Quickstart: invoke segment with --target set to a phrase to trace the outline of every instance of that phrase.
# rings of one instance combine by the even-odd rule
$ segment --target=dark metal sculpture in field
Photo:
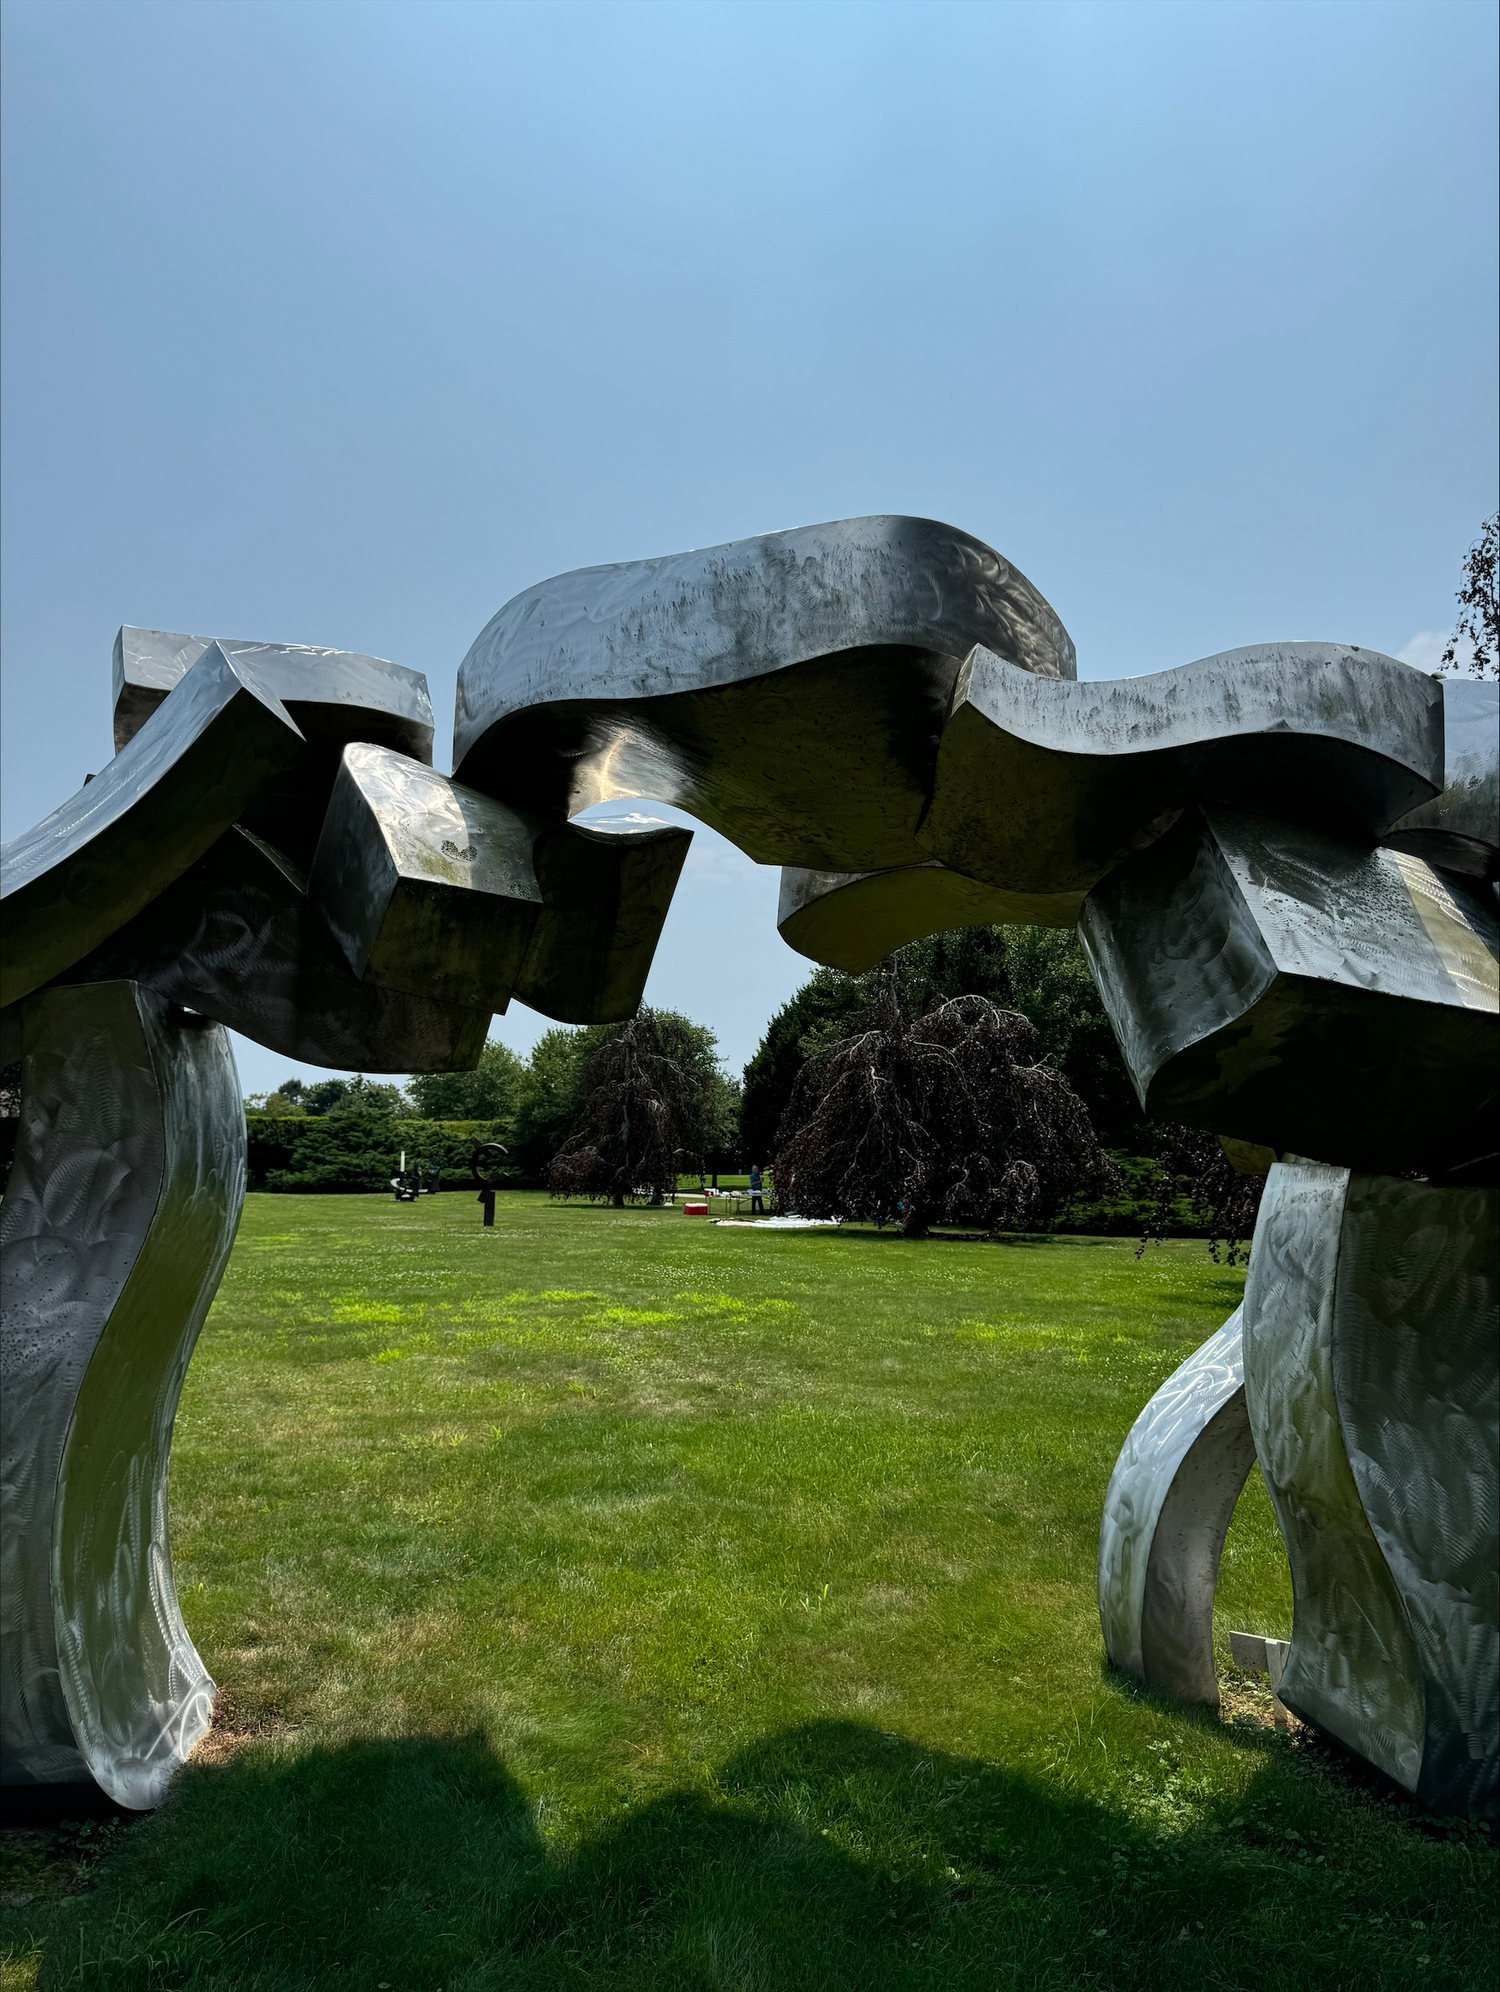
[[[1159,1691],[1214,1701],[1210,1608],[1224,1529],[1251,1462],[1259,1459],[1291,1557],[1297,1619],[1280,1698],[1436,1808],[1494,1811],[1497,1757],[1495,1140],[1497,779],[1495,687],[1434,681],[1381,654],[1332,643],[1263,644],[1132,680],[1078,683],[1069,637],[1038,591],[987,546],[932,521],[880,517],[794,531],[671,558],[566,575],[517,596],[482,632],[461,669],[452,781],[430,769],[431,715],[420,678],[369,658],[122,631],[116,654],[116,761],[5,856],[5,1060],[23,1059],[21,1135],[5,1213],[4,1776],[15,1782],[95,1782],[128,1805],[150,1805],[207,1724],[211,1686],[176,1613],[164,1525],[166,1453],[182,1371],[226,1257],[243,1188],[243,1123],[222,1024],[312,1063],[403,1071],[467,1067],[510,995],[568,1022],[633,1013],[687,841],[678,830],[617,839],[569,823],[589,803],[644,794],[677,803],[783,874],[780,931],[812,959],[861,970],[917,935],[984,921],[1077,926],[1147,1114],[1274,1150],[1242,1310],[1158,1392],[1130,1434],[1106,1496],[1098,1590],[1108,1653]]]

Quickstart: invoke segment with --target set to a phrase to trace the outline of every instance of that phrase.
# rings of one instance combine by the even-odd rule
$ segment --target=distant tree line
[[[406,1088],[361,1077],[284,1084],[249,1104],[251,1184],[271,1190],[381,1189],[402,1153],[450,1187],[467,1186],[474,1142],[498,1142],[508,1153],[501,1175],[515,1184],[614,1202],[663,1199],[682,1178],[769,1166],[779,1206],[812,1215],[867,1217],[919,1236],[936,1224],[1135,1235],[1249,1235],[1259,1188],[1229,1171],[1212,1139],[1145,1123],[1076,936],[1049,929],[974,927],[917,941],[862,976],[818,968],[772,1019],[739,1085],[724,1071],[713,1032],[675,1012],[645,1009],[626,1024],[547,1030],[526,1058],[492,1040],[474,1071],[413,1077]]]
[[[740,1087],[721,1067],[714,1032],[674,1012],[646,1010],[626,1024],[550,1029],[524,1058],[492,1039],[473,1071],[417,1076],[401,1087],[361,1077],[304,1082],[291,1077],[269,1094],[247,1100],[253,1186],[274,1189],[384,1188],[400,1153],[441,1166],[444,1187],[468,1182],[468,1157],[475,1140],[498,1141],[508,1150],[506,1173],[515,1184],[549,1185],[553,1161],[566,1149],[566,1179],[554,1185],[563,1194],[597,1194],[598,1168],[610,1169],[611,1130],[598,1122],[601,1102],[615,1066],[649,1035],[658,1061],[669,1066],[673,1117],[668,1147],[679,1174],[732,1170],[738,1163]],[[652,1194],[672,1186],[657,1155]]]

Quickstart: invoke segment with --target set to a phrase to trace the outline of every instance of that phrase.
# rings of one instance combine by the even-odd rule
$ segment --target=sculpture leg
[[[1,1778],[10,1785],[95,1783],[120,1804],[153,1806],[210,1721],[213,1686],[181,1622],[171,1574],[166,1511],[168,1452],[185,1366],[226,1262],[244,1195],[245,1125],[227,1032],[129,981],[47,989],[26,1001],[20,1135],[0,1222],[4,1292],[3,1382],[3,1652],[0,1656]]]
[[[1246,1393],[1257,1452],[1288,1549],[1295,1599],[1294,1632],[1279,1692],[1283,1702],[1438,1811],[1494,1814],[1500,1737],[1500,1629],[1497,1625],[1497,1467],[1496,1234],[1500,1192],[1447,1188],[1299,1162],[1272,1169],[1257,1227],[1244,1304]]]
[[[1098,1601],[1106,1651],[1112,1663],[1138,1675],[1155,1692],[1218,1706],[1219,1698],[1212,1649],[1212,1609],[1226,1529],[1254,1458],[1242,1378],[1240,1310],[1161,1386],[1133,1425],[1116,1464],[1104,1502],[1098,1557]]]

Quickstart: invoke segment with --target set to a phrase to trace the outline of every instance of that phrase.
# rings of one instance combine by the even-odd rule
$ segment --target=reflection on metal
[[[618,831],[569,824],[540,825],[532,854],[544,902],[514,992],[519,1001],[557,1021],[574,1024],[621,1021],[634,1015],[643,997],[646,979],[693,833],[675,826]]]
[[[1080,934],[1145,1111],[1154,1120],[1194,1123],[1249,1142],[1381,1172],[1458,1170],[1494,1149],[1496,1019],[1500,1004],[1495,914],[1479,894],[1409,855],[1266,817],[1206,806],[1104,881],[1085,902]]]
[[[359,980],[317,909],[308,904],[305,878],[281,852],[236,824],[197,864],[115,936],[66,972],[68,981],[134,979],[299,1062],[371,1072],[471,1070],[483,1049],[490,1018],[489,1008],[469,1008]]]
[[[1391,658],[1338,644],[1262,645],[1206,658],[1175,670],[1127,680],[1060,683],[1027,677],[981,648],[962,667],[937,759],[932,798],[918,838],[942,862],[1001,888],[1036,894],[1085,891],[1133,852],[1153,842],[1189,801],[1213,800],[1377,833],[1438,788],[1442,778],[1442,707],[1438,685]]]
[[[425,764],[431,763],[434,721],[424,675],[379,658],[320,648],[170,634],[124,626],[116,634],[113,658],[114,745],[117,754],[214,643],[232,664],[249,666],[259,684],[284,703],[306,736],[342,743],[356,739],[390,746]]]
[[[1448,679],[1442,685],[1445,746],[1441,795],[1416,807],[1396,822],[1383,841],[1391,847],[1409,852],[1452,871],[1493,881],[1500,872],[1500,683]]]
[[[223,1030],[125,982],[45,991],[25,1004],[21,1129],[0,1222],[3,1256],[4,1527],[1,1550],[4,1775],[7,1784],[95,1782],[123,1806],[150,1807],[210,1721],[213,1686],[182,1624],[172,1582],[166,1511],[168,1449],[183,1374],[233,1239],[244,1189],[244,1118],[232,1061]]]
[[[1246,1393],[1257,1452],[1289,1553],[1296,1604],[1291,1650],[1278,1692],[1289,1707],[1359,1753],[1428,1804],[1462,1812],[1494,1813],[1500,1745],[1500,1634],[1497,1630],[1497,1375],[1494,1336],[1498,1192],[1367,1177],[1312,1163],[1279,1163],[1272,1172],[1258,1222],[1244,1304]]]
[[[224,1024],[304,1062],[402,1072],[472,1068],[511,993],[580,1023],[629,1016],[637,1005],[690,835],[677,829],[625,839],[525,817],[430,770],[432,717],[420,675],[352,654],[121,632],[115,651],[117,757],[94,782],[3,853],[4,1063],[22,1058],[21,1136],[3,1207],[4,1297],[0,1570],[4,1596],[0,1782],[101,1789],[128,1807],[152,1806],[210,1721],[213,1687],[183,1627],[172,1585],[165,1507],[170,1428],[187,1360],[224,1265],[244,1191],[245,1127]]]
[[[568,821],[589,803],[644,794],[680,804],[783,873],[780,931],[810,958],[858,971],[918,935],[990,920],[1080,927],[1147,1111],[1218,1132],[1239,1167],[1272,1170],[1244,1308],[1246,1389],[1239,1389],[1234,1321],[1174,1376],[1136,1422],[1111,1485],[1100,1548],[1100,1609],[1110,1656],[1163,1692],[1214,1701],[1210,1608],[1220,1547],[1254,1439],[1293,1557],[1299,1621],[1283,1688],[1303,1714],[1443,1808],[1494,1807],[1495,1441],[1494,1277],[1480,1249],[1495,1227],[1497,757],[1495,688],[1440,684],[1383,655],[1335,643],[1263,644],[1133,680],[1078,683],[1070,639],[1038,591],[996,552],[948,525],[882,516],[557,577],[516,597],[481,632],[460,670],[453,781],[431,770],[432,713],[419,675],[351,653],[121,630],[115,654],[116,761],[4,856],[4,1043],[27,1031],[28,1162],[6,1202],[7,1357],[25,1388],[1,1409],[24,1495],[6,1507],[5,1573],[25,1573],[4,1648],[6,1777],[98,1780],[149,1803],[201,1721],[208,1691],[170,1602],[159,1499],[175,1386],[233,1224],[240,1136],[215,1025],[174,1021],[185,1007],[306,1062],[397,1072],[469,1068],[510,996],[566,1023],[623,1019],[636,1009],[689,839],[676,828],[619,835]],[[66,1318],[47,1296],[40,1238],[85,1298]],[[94,1527],[116,1544],[107,1584],[88,1557]]]
[[[532,858],[533,828],[516,813],[396,753],[369,745],[346,748],[311,874],[310,893],[356,974],[373,983],[491,1012],[508,1001],[543,903]]]
[[[1137,1419],[1118,1458],[1105,1498],[1098,1553],[1097,1592],[1106,1653],[1113,1663],[1140,1676],[1153,1691],[1218,1706],[1219,1698],[1212,1643],[1213,1600],[1224,1540],[1235,1505],[1256,1456],[1245,1405],[1240,1310],[1163,1384]]]
[[[477,639],[460,669],[453,763],[458,778],[518,807],[555,820],[610,798],[648,795],[679,804],[726,835],[759,862],[856,871],[923,861],[929,854],[914,841],[960,661],[981,642],[1029,672],[1071,679],[1074,648],[1047,602],[1002,556],[956,529],[921,519],[874,517],[800,529],[672,557],[564,574],[527,591],[502,608]]]
[[[1083,893],[1042,896],[999,891],[934,861],[887,871],[853,874],[783,868],[778,913],[778,930],[786,943],[815,961],[853,973],[862,972],[913,939],[970,925],[1017,924],[1070,929],[1077,924]]]
[[[5,847],[0,883],[5,922],[0,1003],[12,1004],[73,964],[128,921],[204,853],[297,753],[304,739],[279,701],[257,681],[249,666],[232,666],[215,644],[104,771],[49,816]]]

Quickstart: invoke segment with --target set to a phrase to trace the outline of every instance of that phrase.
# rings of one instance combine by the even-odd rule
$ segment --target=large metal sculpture
[[[857,970],[917,935],[984,920],[1077,926],[1146,1110],[1275,1151],[1242,1309],[1157,1394],[1128,1437],[1106,1497],[1097,1578],[1107,1653],[1161,1692],[1216,1702],[1211,1606],[1224,1533],[1251,1463],[1259,1459],[1289,1548],[1297,1614],[1281,1699],[1436,1808],[1493,1812],[1496,1799],[1496,883],[1499,803],[1495,687],[1438,683],[1383,655],[1327,642],[1256,646],[1129,681],[1078,683],[1070,639],[1038,591],[989,547],[931,521],[875,517],[556,578],[515,598],[483,631],[461,667],[452,781],[430,769],[431,713],[416,675],[344,654],[122,632],[115,654],[116,762],[6,854],[6,1059],[24,1057],[19,1155],[6,1200],[4,1739],[8,1780],[93,1779],[126,1804],[149,1805],[206,1723],[211,1690],[173,1601],[162,1498],[172,1412],[188,1354],[227,1253],[243,1183],[241,1121],[221,1024],[311,1062],[397,1071],[467,1066],[509,995],[571,1022],[634,1010],[687,841],[676,830],[616,839],[569,823],[589,803],[645,795],[677,803],[783,874],[779,929],[810,958]]]

